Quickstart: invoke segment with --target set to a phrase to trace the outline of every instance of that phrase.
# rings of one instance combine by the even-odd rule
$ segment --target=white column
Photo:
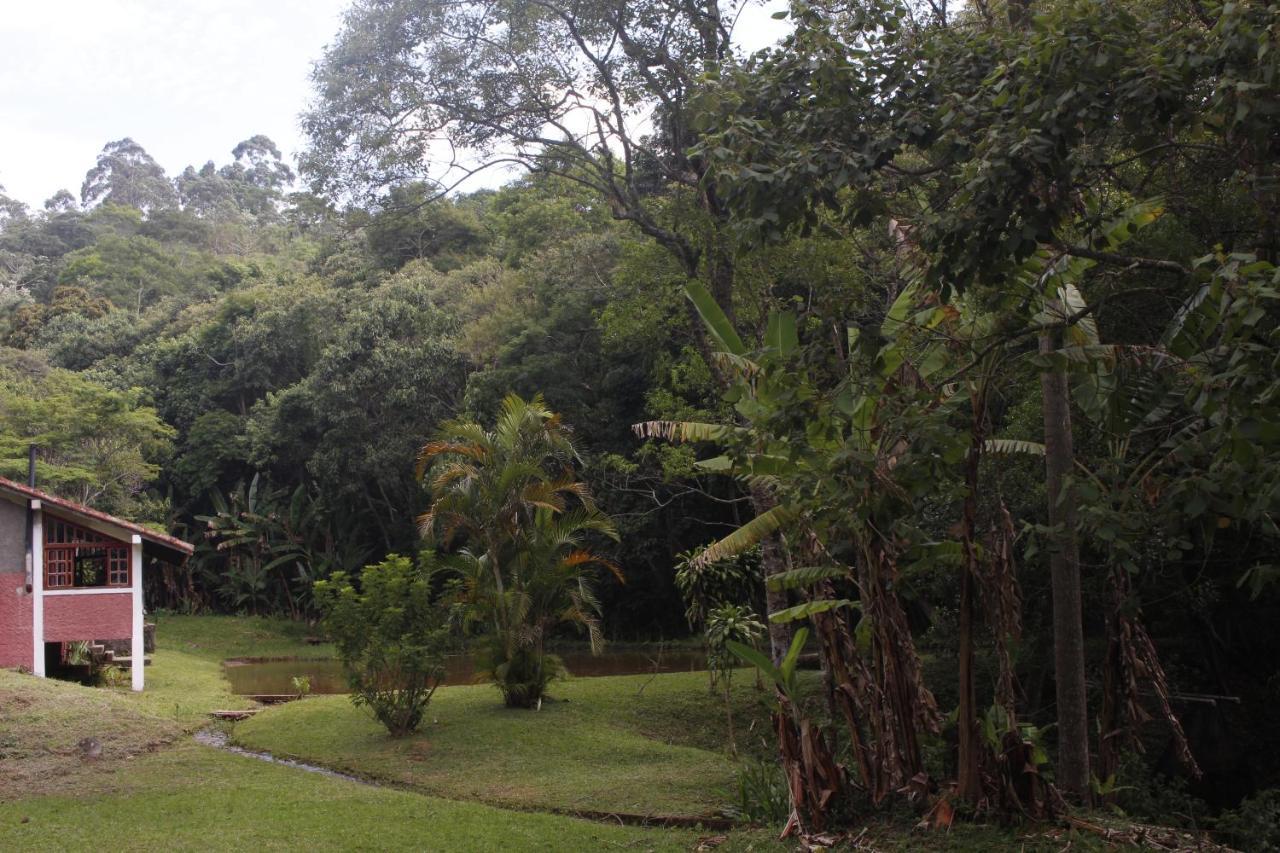
[[[37,676],[45,677],[44,630],[44,575],[42,506],[40,500],[31,500],[32,518],[32,597],[33,616],[32,620],[33,648],[32,672]]]
[[[131,658],[131,686],[133,691],[140,691],[144,690],[145,666],[142,558],[142,540],[140,535],[134,534],[131,540],[131,569],[132,613]]]

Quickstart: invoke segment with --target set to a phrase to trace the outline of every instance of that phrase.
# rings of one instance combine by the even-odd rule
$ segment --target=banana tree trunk
[[[1050,365],[1041,374],[1048,516],[1052,528],[1050,558],[1058,732],[1058,760],[1055,777],[1065,795],[1080,802],[1088,802],[1090,790],[1090,764],[1084,642],[1083,638],[1081,578],[1076,531],[1075,499],[1067,482],[1074,464],[1069,388],[1065,370]],[[1053,353],[1062,346],[1061,330],[1052,330],[1040,335],[1041,354]],[[1055,301],[1049,305],[1051,313],[1060,309]]]

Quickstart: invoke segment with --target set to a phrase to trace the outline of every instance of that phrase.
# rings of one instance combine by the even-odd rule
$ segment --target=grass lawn
[[[435,795],[527,809],[683,816],[713,816],[732,799],[736,763],[723,751],[725,724],[722,700],[707,694],[705,674],[684,673],[653,676],[624,676],[572,680],[553,686],[553,700],[537,711],[506,709],[494,687],[486,685],[445,686],[435,694],[422,729],[413,736],[394,740],[364,709],[354,708],[345,696],[319,696],[273,708],[234,727],[234,741],[248,748],[293,757]],[[753,711],[755,692],[744,678],[736,693],[741,728],[753,718],[762,734],[763,710]]]
[[[440,798],[324,777],[198,746],[188,739],[188,732],[207,723],[210,709],[245,706],[248,702],[230,694],[220,666],[224,657],[325,655],[332,649],[304,644],[307,628],[280,620],[159,615],[156,650],[144,693],[92,688],[0,670],[0,849],[286,849],[581,850],[690,850],[699,838],[693,830],[647,829],[490,806]],[[672,751],[666,763],[694,781],[701,749],[674,748],[636,734],[630,747],[633,765],[643,764],[645,743]],[[330,706],[359,725],[372,723],[343,697],[325,697],[315,707]],[[722,850],[770,847],[768,833],[737,833]],[[491,687],[462,688],[478,707],[500,705]],[[85,738],[96,738],[102,745],[100,757],[87,758],[77,744]],[[728,762],[718,757],[707,778],[724,778]],[[666,693],[659,679],[642,692],[656,697]],[[557,759],[543,772],[557,772],[567,765]],[[267,714],[310,706],[310,702],[270,710]],[[572,701],[543,708],[570,709]],[[466,703],[452,705],[464,714]]]
[[[158,613],[148,618],[156,624],[158,649],[175,651],[219,663],[229,658],[242,657],[330,657],[335,654],[332,644],[308,645],[305,639],[319,634],[318,630],[303,623],[278,618]]]
[[[0,847],[10,850],[311,850],[350,850],[355,849],[469,851],[524,850],[689,850],[698,843],[696,832],[632,828],[544,814],[520,813],[362,785],[277,766],[186,743],[133,761],[110,776],[62,795],[36,797],[0,806]]]

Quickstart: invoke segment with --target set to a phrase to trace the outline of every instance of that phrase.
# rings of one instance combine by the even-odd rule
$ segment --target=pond
[[[330,658],[309,659],[287,658],[283,659],[238,659],[225,662],[224,670],[234,693],[245,695],[283,695],[297,692],[291,680],[295,677],[304,676],[310,678],[310,692],[314,694],[337,694],[349,692],[340,661]],[[588,651],[557,651],[571,675],[577,677],[592,677],[635,674],[698,671],[706,669],[706,655],[698,650],[654,650],[628,650],[608,651],[595,657]],[[447,684],[465,684],[478,682],[471,655],[454,655],[447,658]]]

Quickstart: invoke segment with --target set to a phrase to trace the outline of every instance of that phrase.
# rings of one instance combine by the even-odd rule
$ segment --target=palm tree
[[[577,457],[569,432],[558,415],[547,409],[540,395],[528,401],[509,394],[493,431],[473,422],[451,421],[419,453],[418,477],[428,481],[433,503],[419,519],[420,532],[444,549],[463,539],[455,559],[465,578],[465,596],[472,618],[488,624],[489,636],[480,663],[502,691],[508,706],[533,707],[540,702],[548,682],[564,670],[556,657],[544,654],[545,634],[559,624],[574,623],[587,628],[595,652],[600,647],[599,608],[591,583],[594,570],[603,566],[622,578],[615,565],[589,550],[587,539],[592,532],[617,540],[615,526],[596,507],[585,484],[577,480],[573,465]]]

